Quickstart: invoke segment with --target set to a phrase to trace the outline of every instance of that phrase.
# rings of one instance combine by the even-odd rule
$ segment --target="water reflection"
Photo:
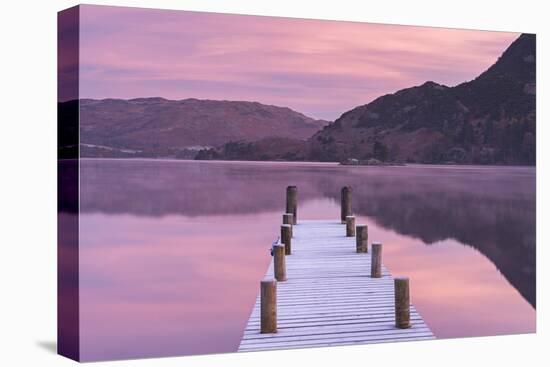
[[[235,351],[257,290],[257,280],[264,274],[268,260],[266,247],[276,234],[284,201],[284,189],[289,183],[299,186],[299,218],[338,218],[339,189],[344,185],[354,186],[354,212],[370,225],[372,235],[388,244],[385,263],[392,269],[411,276],[415,303],[437,336],[465,336],[534,331],[535,295],[535,173],[533,168],[399,167],[346,167],[333,165],[300,163],[204,162],[128,160],[83,160],[81,166],[81,308],[82,340],[84,359],[103,359]],[[518,315],[513,321],[503,322],[495,308]],[[454,320],[446,317],[446,312],[454,312]]]
[[[236,218],[212,216],[208,220],[169,215],[162,218],[121,215],[114,216],[97,213],[82,216],[81,221],[81,356],[84,361],[229,352],[236,351],[244,325],[256,296],[258,279],[265,273],[269,259],[267,241],[273,238],[272,228],[276,225],[273,215],[241,216]],[[258,223],[253,234],[245,231],[249,222]],[[242,233],[248,233],[244,241]]]
[[[427,244],[451,238],[476,248],[492,260],[498,268],[534,307],[536,299],[535,292],[535,176],[534,168],[496,168],[392,167],[386,168],[344,167],[314,164],[247,163],[128,161],[94,161],[85,161],[82,168],[81,207],[84,212],[123,213],[151,216],[178,214],[190,216],[247,214],[280,210],[284,197],[284,187],[291,182],[299,186],[300,201],[304,201],[319,197],[328,197],[338,201],[340,187],[346,183],[354,187],[354,212],[372,217],[381,225],[403,234],[419,238]]]

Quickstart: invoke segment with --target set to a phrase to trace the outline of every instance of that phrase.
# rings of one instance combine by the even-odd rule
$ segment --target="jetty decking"
[[[238,351],[250,351],[360,344],[431,339],[435,337],[413,306],[410,307],[410,328],[401,329],[396,327],[394,308],[394,280],[389,272],[382,266],[381,278],[371,278],[371,249],[366,253],[356,253],[356,237],[346,237],[346,226],[336,221],[300,221],[293,226],[292,255],[285,256],[287,280],[276,283],[276,313],[277,333],[260,333],[261,300],[259,294],[242,338]],[[266,277],[272,278],[274,271],[273,260],[266,273]]]

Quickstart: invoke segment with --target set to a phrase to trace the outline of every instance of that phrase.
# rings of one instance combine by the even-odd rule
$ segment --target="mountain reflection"
[[[300,202],[325,197],[339,200],[341,187],[348,184],[353,187],[353,209],[356,214],[370,217],[378,224],[402,234],[420,239],[427,244],[450,238],[476,248],[493,262],[499,270],[534,308],[536,302],[535,285],[535,168],[505,167],[437,167],[419,166],[397,167],[355,167],[319,164],[297,163],[210,162],[125,160],[82,160],[80,175],[81,186],[80,209],[82,213],[96,212],[142,216],[162,216],[172,214],[196,216],[248,214],[283,210],[285,187],[290,184],[298,185]],[[61,209],[74,207],[71,203],[61,202]]]

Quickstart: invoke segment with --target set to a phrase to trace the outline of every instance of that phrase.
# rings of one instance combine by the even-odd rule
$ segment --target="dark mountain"
[[[256,102],[224,101],[189,99],[176,101],[159,98],[139,98],[130,100],[114,99],[95,100],[86,99],[80,100],[80,132],[81,156],[174,156],[188,158],[204,147],[219,146],[231,141],[254,141],[269,137],[307,139],[327,123],[321,120],[315,120],[288,108],[261,104]]]
[[[536,42],[535,35],[523,34],[513,42],[493,66],[473,80],[453,87],[449,87],[432,82],[380,97],[368,104],[354,108],[313,136],[310,140],[309,160],[340,161],[352,158],[361,160],[375,158],[384,161],[398,161],[428,163],[520,164],[535,165],[535,96]]]

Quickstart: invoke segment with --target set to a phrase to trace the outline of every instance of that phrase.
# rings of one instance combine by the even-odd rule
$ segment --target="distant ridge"
[[[181,100],[170,100],[159,97],[128,99],[80,99],[80,152],[83,157],[162,157],[192,158],[200,149],[222,145],[231,141],[254,141],[269,137],[306,139],[328,123],[323,120],[316,120],[288,108],[262,104],[257,102],[204,100],[192,98]],[[60,104],[61,112],[76,102],[70,101]]]

